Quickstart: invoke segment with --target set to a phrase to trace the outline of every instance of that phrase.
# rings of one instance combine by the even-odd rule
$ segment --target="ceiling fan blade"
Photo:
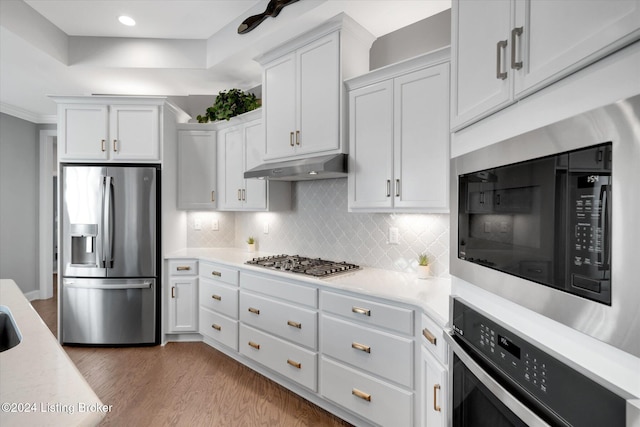
[[[274,17],[278,16],[281,10],[286,6],[290,4],[299,1],[297,0],[270,0],[267,7],[263,13],[251,16],[244,20],[240,25],[237,30],[238,34],[244,34],[249,32],[255,28],[263,21],[269,16]]]

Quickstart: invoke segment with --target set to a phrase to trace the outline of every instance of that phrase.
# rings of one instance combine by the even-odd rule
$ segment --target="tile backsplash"
[[[246,238],[252,236],[256,238],[258,250],[275,253],[295,254],[351,262],[359,265],[408,272],[415,271],[418,253],[425,252],[429,255],[432,274],[439,277],[448,275],[449,255],[449,214],[351,213],[347,212],[347,179],[329,179],[313,181],[301,181],[292,183],[292,210],[284,212],[190,212],[187,216],[188,226],[187,241],[188,247],[244,247]],[[398,244],[389,244],[389,227],[396,227],[399,233]],[[219,231],[212,231],[212,221],[218,221]],[[196,221],[202,230],[195,230]],[[263,232],[268,228],[268,235]]]

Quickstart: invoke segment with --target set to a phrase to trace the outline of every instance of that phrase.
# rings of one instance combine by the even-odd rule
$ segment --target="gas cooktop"
[[[330,261],[317,258],[310,258],[297,255],[287,255],[283,254],[271,256],[254,258],[246,262],[246,264],[253,265],[280,271],[285,271],[319,277],[324,277],[359,269],[358,265],[342,262]]]

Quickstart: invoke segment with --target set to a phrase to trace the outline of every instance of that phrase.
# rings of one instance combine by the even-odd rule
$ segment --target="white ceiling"
[[[40,123],[55,122],[55,104],[46,95],[121,94],[179,96],[216,94],[221,90],[237,87],[245,90],[260,84],[261,78],[260,68],[253,58],[265,50],[301,33],[343,11],[377,37],[381,36],[450,8],[451,0],[301,0],[286,7],[276,19],[269,18],[249,34],[238,35],[236,29],[246,17],[262,12],[269,0],[0,0],[0,111]],[[135,27],[122,26],[116,19],[124,13],[138,21]]]

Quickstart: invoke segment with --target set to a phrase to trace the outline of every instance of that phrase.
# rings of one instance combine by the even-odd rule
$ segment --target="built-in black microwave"
[[[612,143],[608,142],[575,150],[464,174],[458,176],[458,258],[611,306],[611,229]]]

